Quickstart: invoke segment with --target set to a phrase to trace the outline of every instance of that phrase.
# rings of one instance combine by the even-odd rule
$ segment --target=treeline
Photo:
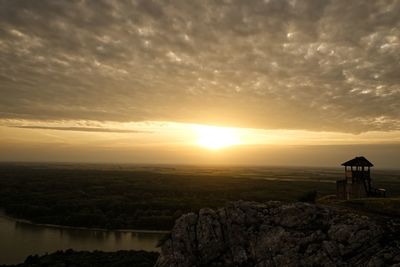
[[[295,200],[305,192],[318,188],[318,192],[329,193],[333,189],[331,184],[310,182],[288,182],[226,177],[217,175],[179,175],[140,171],[66,169],[11,165],[0,165],[0,208],[4,209],[7,214],[19,218],[28,219],[38,223],[56,224],[69,226],[90,227],[114,229],[148,229],[167,230],[171,229],[176,218],[189,211],[196,211],[203,207],[215,207],[223,205],[228,201],[239,200],[267,201],[272,199],[279,200]]]
[[[84,251],[78,252],[71,250],[65,251],[58,251],[54,253],[41,256],[35,255],[28,256],[24,263],[13,265],[0,265],[0,267],[50,267],[61,266],[88,267],[124,267],[128,266],[143,267],[153,267],[158,257],[158,253],[154,252],[136,251],[128,251],[106,252],[98,251],[90,252]]]

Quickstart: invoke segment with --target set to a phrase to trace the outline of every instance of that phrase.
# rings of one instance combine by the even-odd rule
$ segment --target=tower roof
[[[364,157],[362,156],[359,157],[355,157],[355,158],[341,164],[343,166],[364,166],[371,167],[374,165]]]

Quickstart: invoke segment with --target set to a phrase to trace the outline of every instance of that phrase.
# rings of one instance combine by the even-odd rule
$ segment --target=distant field
[[[183,213],[197,210],[202,207],[216,207],[233,200],[252,200],[261,202],[271,200],[296,201],[308,192],[316,190],[319,196],[335,193],[335,180],[343,176],[342,168],[332,169],[265,167],[211,167],[165,166],[95,165],[51,164],[0,164],[0,207],[12,216],[31,220],[35,222],[74,226],[97,227],[114,229],[121,228],[150,229],[170,229],[175,219]],[[400,195],[400,171],[377,171],[372,173],[376,187],[387,188],[389,197]]]

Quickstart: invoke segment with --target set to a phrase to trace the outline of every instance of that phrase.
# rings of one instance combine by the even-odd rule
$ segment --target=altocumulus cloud
[[[307,0],[254,0],[250,1],[234,0],[169,0],[161,1],[149,0],[127,1],[95,0],[89,1],[79,0],[57,1],[1,0],[0,8],[0,119],[122,121],[174,121],[229,124],[233,126],[359,132],[371,130],[385,131],[400,130],[400,0]]]

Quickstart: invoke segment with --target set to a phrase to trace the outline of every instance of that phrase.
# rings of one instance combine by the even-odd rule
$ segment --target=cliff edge
[[[192,213],[184,215],[177,220],[169,238],[165,241],[161,248],[162,252],[155,266],[159,267],[226,266],[254,266],[258,267],[273,266],[400,266],[400,253],[399,226],[398,222],[390,220],[383,223],[370,217],[339,211],[327,207],[303,203],[284,204],[276,201],[261,203],[239,201],[230,203],[226,206],[217,210],[206,208],[200,210],[198,214]]]

